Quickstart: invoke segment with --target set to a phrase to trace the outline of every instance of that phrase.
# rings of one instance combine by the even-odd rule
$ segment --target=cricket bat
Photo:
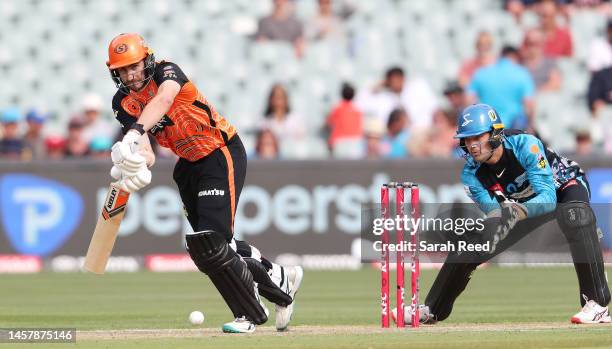
[[[114,245],[120,225],[125,213],[126,205],[130,195],[128,192],[121,190],[118,184],[115,182],[110,184],[108,192],[94,231],[92,237],[85,259],[84,268],[87,271],[98,274],[104,274],[106,266]]]

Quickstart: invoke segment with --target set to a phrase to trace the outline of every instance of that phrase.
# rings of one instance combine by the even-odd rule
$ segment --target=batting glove
[[[115,166],[118,167],[124,177],[130,177],[135,175],[143,166],[146,167],[146,159],[136,151],[138,145],[137,141],[140,137],[139,132],[131,131],[125,135],[122,141],[115,143],[112,148],[111,155],[112,160]]]
[[[123,174],[121,170],[117,165],[113,165],[113,166],[110,171],[110,176],[116,180],[120,180],[123,176]]]
[[[119,182],[121,189],[126,191],[130,193],[138,191],[150,184],[152,178],[152,174],[150,170],[145,166],[139,170],[135,175],[127,177],[123,177]]]

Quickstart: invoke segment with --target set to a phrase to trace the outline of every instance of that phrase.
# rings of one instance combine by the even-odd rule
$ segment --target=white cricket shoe
[[[303,268],[299,266],[292,267],[284,267],[287,273],[289,285],[289,294],[292,299],[292,303],[285,307],[275,305],[276,316],[275,321],[277,331],[284,331],[286,330],[291,319],[294,307],[295,301],[295,296],[301,284],[303,277]]]
[[[256,330],[256,325],[245,317],[239,317],[234,320],[223,325],[222,329],[224,333],[252,333]]]
[[[430,311],[428,306],[421,304],[419,307],[419,318],[421,324],[435,324],[436,322],[434,315]],[[405,325],[411,325],[412,321],[411,316],[411,306],[404,305],[404,321]],[[391,311],[391,316],[393,321],[397,323],[397,309],[395,306]]]
[[[255,331],[256,326],[257,325],[243,316],[235,319],[234,321],[223,324],[222,331],[226,333],[251,333]],[[262,301],[259,295],[257,283],[254,283],[254,287],[255,295],[266,315],[269,316],[269,311],[265,304]]]
[[[603,307],[601,306],[593,300],[588,300],[586,296],[583,295],[584,300],[585,299],[586,303],[580,312],[576,314],[571,318],[571,322],[577,324],[587,324],[608,323],[612,322],[608,307]]]

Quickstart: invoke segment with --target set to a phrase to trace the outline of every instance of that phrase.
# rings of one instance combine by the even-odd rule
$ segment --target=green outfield
[[[297,300],[292,332],[275,333],[273,317],[253,335],[225,335],[219,329],[224,322],[231,320],[231,315],[221,298],[206,277],[196,273],[152,273],[92,275],[76,274],[3,275],[0,290],[0,328],[29,327],[77,327],[77,344],[37,344],[34,348],[303,348],[536,348],[595,348],[612,347],[612,325],[582,326],[569,324],[569,317],[578,310],[577,279],[572,268],[491,268],[477,270],[468,288],[456,304],[453,314],[443,324],[422,327],[418,330],[383,330],[379,329],[380,313],[380,275],[370,268],[359,271],[307,271]],[[195,328],[188,323],[187,316],[193,310],[204,311],[206,318],[203,328]],[[421,282],[422,290],[427,291],[435,275],[435,271],[424,271]],[[0,347],[26,347],[9,344],[0,344]]]

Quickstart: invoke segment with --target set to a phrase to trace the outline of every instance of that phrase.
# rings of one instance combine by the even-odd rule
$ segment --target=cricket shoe
[[[235,319],[233,322],[229,322],[223,325],[222,329],[224,333],[252,333],[256,330],[256,325],[245,317],[244,316]]]
[[[419,305],[419,319],[421,324],[434,324],[438,321],[435,318],[434,314],[431,313],[429,307],[423,304]],[[404,306],[404,321],[405,325],[411,325],[412,323],[411,315],[412,311],[411,310],[411,306]],[[397,308],[394,307],[391,312],[391,316],[394,322],[397,322]]]
[[[580,312],[576,314],[571,318],[571,322],[577,324],[587,324],[608,323],[612,322],[608,307],[603,307],[593,300],[588,300],[586,296],[583,295],[584,300],[585,298],[586,303]]]
[[[225,333],[253,333],[256,327],[255,323],[249,320],[244,316],[236,318],[234,321],[227,323],[223,325],[222,330]],[[269,311],[265,304],[262,301],[259,295],[257,283],[254,283],[254,287],[255,295],[266,315],[269,316]]]
[[[287,274],[289,285],[289,294],[292,299],[292,303],[285,307],[277,305],[275,307],[276,315],[275,322],[277,331],[284,331],[286,330],[291,319],[294,308],[295,302],[295,297],[300,286],[303,278],[303,271],[302,267],[298,266],[292,267],[285,267]]]

